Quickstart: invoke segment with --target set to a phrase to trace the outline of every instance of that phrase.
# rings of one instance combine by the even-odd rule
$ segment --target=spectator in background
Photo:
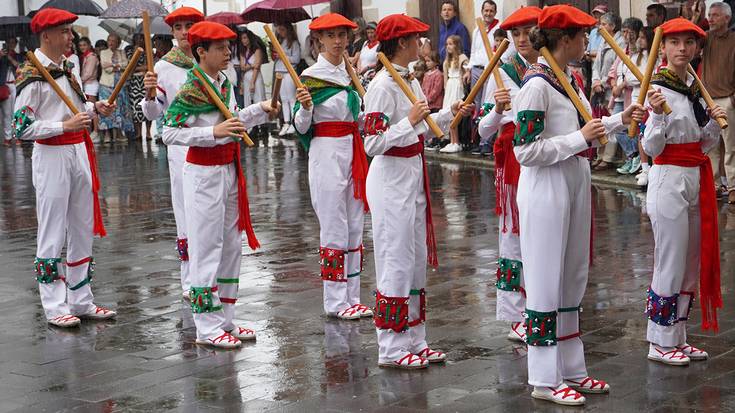
[[[507,40],[507,33],[504,29],[498,28],[493,34],[493,45],[494,43],[493,49],[494,53],[496,51],[498,46],[503,40]],[[502,61],[507,61],[505,56]]]
[[[596,56],[599,49],[603,41],[603,39],[599,33],[598,28],[600,24],[600,19],[602,15],[608,13],[608,9],[607,5],[603,4],[599,4],[592,10],[591,14],[597,21],[597,25],[593,28],[591,30],[588,37],[588,42],[586,50],[586,54],[589,60],[593,61]]]
[[[280,97],[282,105],[283,125],[279,133],[279,137],[288,134],[294,134],[296,131],[291,123],[292,119],[292,113],[296,100],[296,87],[288,73],[284,64],[275,52],[272,56],[275,66],[275,72],[283,74],[283,79],[280,92]],[[275,30],[277,38],[286,54],[291,64],[295,66],[301,61],[301,49],[297,35],[293,24],[286,23],[284,24],[275,24]]]
[[[361,50],[364,43],[369,40],[366,32],[368,25],[365,20],[361,17],[357,17],[352,20],[358,27],[352,31],[352,40],[347,48],[348,54],[350,58],[354,58]],[[356,63],[356,60],[353,60],[353,67]],[[374,32],[375,27],[373,27]]]
[[[4,46],[0,50],[0,130],[3,136],[3,144],[9,147],[13,139],[12,120],[13,122],[13,112],[16,92],[15,83],[15,73],[19,65],[15,49],[18,42],[14,37],[5,42]],[[19,144],[20,140],[15,142]]]
[[[421,86],[426,98],[427,103],[431,113],[435,113],[442,109],[444,92],[444,77],[441,71],[439,70],[440,60],[438,52],[432,51],[429,56],[424,59],[426,67],[426,71],[422,80]]]
[[[173,48],[173,44],[171,36],[157,35],[153,37],[153,46],[155,50],[154,59],[154,64],[156,63],[164,56]]]
[[[451,0],[443,0],[441,7],[441,17],[442,21],[440,26],[439,35],[439,55],[443,62],[446,57],[446,50],[445,50],[447,39],[451,36],[456,35],[460,37],[463,47],[462,51],[465,55],[469,55],[471,42],[467,28],[459,21],[457,6],[455,2]]]
[[[365,31],[366,40],[355,56],[357,59],[357,63],[358,73],[363,74],[369,70],[375,68],[377,64],[377,54],[379,46],[379,43],[376,39],[376,31],[377,23],[371,22],[367,24]]]
[[[128,110],[131,115],[134,128],[135,139],[141,139],[143,126],[145,124],[146,133],[147,140],[152,140],[151,129],[151,124],[144,115],[140,103],[146,95],[146,91],[143,84],[143,79],[147,70],[146,57],[145,53],[141,55],[137,62],[131,61],[134,52],[138,47],[145,48],[144,34],[140,33],[136,33],[133,37],[133,43],[124,49],[126,57],[130,64],[136,65],[133,73],[129,78],[127,84],[129,106]]]
[[[77,42],[78,36],[77,32],[72,31],[74,38],[68,50],[64,54],[67,60],[72,63],[72,71],[76,76],[81,76],[81,66],[77,48],[78,40]]]
[[[592,96],[590,101],[593,111],[593,116],[598,118],[605,116],[609,113],[607,109],[612,95],[612,85],[608,80],[608,75],[613,64],[618,56],[607,43],[603,41],[600,46],[592,66]],[[621,18],[613,13],[607,13],[600,17],[600,26],[610,33],[621,48],[625,48],[625,40],[620,32]],[[617,144],[613,138],[609,140],[602,153],[593,164],[594,170],[604,170],[614,167],[613,163],[617,148]]]
[[[704,0],[688,0],[681,5],[680,15],[694,23],[705,31],[709,30],[709,24],[706,17],[706,4]]]
[[[90,39],[86,37],[82,37],[79,42],[81,57],[81,74],[82,86],[87,99],[91,102],[96,102],[99,89],[99,58],[95,53],[91,43]],[[91,135],[93,140],[97,141],[97,118],[93,119],[94,126],[94,130]]]
[[[117,34],[109,34],[107,40],[108,48],[100,52],[100,58],[102,71],[100,77],[99,100],[105,100],[110,97],[113,89],[119,80],[123,71],[128,63],[127,57],[123,51],[119,49],[121,41]],[[128,100],[126,88],[122,88],[116,100],[116,107],[110,116],[99,116],[99,130],[104,133],[103,141],[109,141],[118,140],[122,138],[124,134],[133,130],[132,120],[128,115],[127,110],[128,106]]]
[[[646,12],[646,26],[654,29],[664,23],[666,19],[666,9],[663,5],[658,3],[655,3],[648,6]]]
[[[240,90],[242,94],[243,103],[243,107],[247,107],[254,103],[266,100],[264,82],[261,71],[261,66],[268,62],[265,44],[251,31],[246,29],[239,34],[239,41],[237,45],[237,52],[232,59],[235,66],[240,71]]]
[[[721,138],[724,143],[724,156],[721,150],[723,146],[716,146],[709,154],[712,163],[715,176],[715,186],[720,182],[720,162],[724,163],[727,185],[721,192],[727,192],[728,204],[735,204],[735,126],[731,124],[735,122],[735,73],[733,69],[733,62],[735,62],[735,33],[729,30],[729,26],[732,16],[732,8],[724,2],[716,2],[710,5],[708,16],[710,27],[706,37],[702,55],[702,80],[706,88],[717,104],[725,110],[731,126],[727,129],[722,131]]]
[[[489,62],[480,31],[480,27],[476,27],[473,31],[469,64],[470,68],[463,79],[465,84],[475,85],[485,67]],[[487,0],[482,3],[481,9],[481,13],[487,32],[489,39],[494,39],[494,33],[499,28],[500,24],[499,20],[495,18],[497,13],[497,4],[492,0]],[[483,86],[483,91],[477,94],[474,102],[477,109],[481,106],[484,88]],[[497,43],[492,46],[496,47]]]
[[[453,35],[447,38],[445,46],[446,54],[443,64],[444,86],[444,91],[443,108],[449,108],[458,101],[462,101],[464,94],[463,78],[465,70],[469,70],[468,65],[469,60],[463,52],[462,41],[459,35]],[[439,152],[448,153],[456,153],[462,150],[459,141],[458,130],[455,128],[450,131],[451,142],[442,148]]]

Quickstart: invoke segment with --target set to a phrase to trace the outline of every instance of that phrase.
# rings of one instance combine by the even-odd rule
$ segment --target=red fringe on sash
[[[496,214],[503,217],[503,224],[502,231],[507,233],[507,224],[506,219],[510,214],[512,223],[512,232],[519,235],[519,212],[516,197],[520,172],[520,166],[513,152],[513,139],[515,131],[515,123],[509,122],[502,127],[499,135],[494,144],[495,172],[496,205],[495,210]],[[507,210],[510,205],[510,211]]]

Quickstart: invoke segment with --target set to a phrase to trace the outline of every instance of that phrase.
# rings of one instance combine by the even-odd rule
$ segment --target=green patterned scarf
[[[191,57],[190,59],[180,48],[176,47],[172,49],[166,54],[161,59],[172,64],[178,67],[186,69],[190,69],[194,67],[194,61]]]
[[[59,67],[54,67],[48,66],[46,69],[54,80],[66,75],[71,87],[83,103],[87,101],[86,96],[83,92],[81,86],[73,75],[72,70],[73,64],[67,60],[63,60],[63,68]],[[19,68],[19,75],[16,80],[16,94],[19,95],[23,88],[36,81],[45,81],[39,70],[30,62],[26,62]]]
[[[505,63],[500,66],[508,75],[515,83],[519,87],[523,86],[522,85],[523,78],[528,67],[518,53],[516,53],[509,62]]]
[[[303,76],[301,80],[310,92],[314,106],[318,105],[326,101],[330,98],[343,91],[347,91],[348,95],[347,105],[356,122],[359,115],[361,103],[359,95],[352,85],[344,86],[324,80],[312,77]],[[313,134],[313,125],[305,134],[298,133],[299,138],[304,148],[308,151]],[[301,107],[300,101],[295,103],[294,110],[294,116]]]
[[[178,92],[173,102],[169,107],[164,119],[164,125],[171,127],[182,127],[190,116],[209,112],[218,111],[218,107],[211,102],[204,86],[198,78],[193,74],[196,69],[217,94],[221,101],[227,106],[230,100],[230,85],[229,81],[226,77],[219,91],[214,84],[212,84],[207,76],[199,66],[195,65],[192,69],[187,72],[187,79]]]

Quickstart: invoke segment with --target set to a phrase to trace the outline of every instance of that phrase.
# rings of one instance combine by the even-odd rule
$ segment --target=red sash
[[[701,232],[700,251],[700,294],[703,330],[713,329],[714,333],[718,331],[717,309],[723,307],[720,280],[720,260],[719,233],[717,219],[718,214],[712,167],[708,156],[702,152],[701,142],[682,144],[667,144],[661,154],[653,160],[655,165],[674,165],[682,167],[700,167],[700,192],[699,196],[700,206]]]
[[[520,172],[520,166],[513,152],[513,141],[515,130],[515,124],[511,121],[502,126],[500,133],[494,144],[493,150],[495,159],[495,166],[496,214],[503,217],[503,226],[502,231],[507,233],[506,218],[510,214],[512,222],[512,233],[519,234],[519,218],[518,207],[516,201],[516,196]],[[509,198],[511,210],[507,211]]]
[[[102,218],[101,209],[98,194],[100,188],[100,184],[98,176],[96,156],[93,143],[90,135],[87,130],[76,132],[68,132],[51,138],[35,140],[35,142],[42,145],[59,146],[76,144],[84,142],[91,173],[93,198],[93,234],[102,237],[107,235]]]
[[[424,180],[423,185],[425,193],[426,205],[426,233],[427,255],[427,261],[432,267],[437,268],[438,264],[437,246],[434,231],[431,208],[429,179],[425,161],[423,154],[424,147],[423,142],[423,136],[420,136],[417,143],[404,147],[393,147],[384,153],[385,156],[389,156],[405,158],[410,158],[419,155],[421,156]]]
[[[356,122],[323,122],[314,124],[313,137],[340,137],[352,135],[353,139],[352,175],[354,186],[354,198],[363,201],[365,213],[369,210],[366,194],[366,180],[369,166],[364,148],[363,142]]]
[[[230,163],[234,163],[236,168],[238,184],[238,230],[246,232],[248,243],[251,249],[256,250],[260,245],[253,230],[249,207],[249,203],[245,179],[240,161],[240,144],[233,142],[227,144],[210,147],[199,147],[193,146],[188,149],[186,161],[193,164],[206,166],[225,165]]]

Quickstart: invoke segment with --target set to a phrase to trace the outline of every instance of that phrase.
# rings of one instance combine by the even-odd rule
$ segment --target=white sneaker
[[[235,328],[228,332],[234,337],[242,341],[256,340],[256,335],[254,330],[237,326]]]
[[[646,186],[648,183],[648,171],[645,171],[645,170],[636,175],[636,184],[639,186]]]
[[[457,153],[461,151],[461,148],[459,144],[454,143],[450,143],[440,150],[439,152],[444,153]]]
[[[70,314],[60,315],[47,320],[49,324],[53,325],[57,327],[67,328],[71,327],[75,327],[79,325],[81,321],[79,318]]]
[[[419,356],[410,353],[406,353],[403,357],[396,361],[379,362],[379,367],[389,367],[401,369],[422,369],[428,367],[429,361]]]
[[[291,123],[288,128],[286,132],[286,134],[296,134],[296,130],[294,126]]]
[[[428,347],[415,354],[418,356],[426,360],[430,363],[441,363],[445,362],[447,358],[445,353],[438,351],[432,350]]]
[[[241,341],[230,334],[230,333],[225,332],[219,336],[214,338],[204,339],[197,339],[195,344],[208,345],[219,348],[226,349],[232,349],[237,348],[241,346]]]
[[[649,347],[649,352],[647,356],[649,360],[655,361],[674,366],[687,366],[690,362],[690,357],[675,347],[662,347],[651,343]]]
[[[84,318],[96,320],[104,320],[113,318],[118,314],[114,311],[100,306],[95,305],[95,308],[86,313],[82,314],[76,314],[80,318]]]
[[[553,387],[541,387],[535,386],[531,395],[533,398],[550,401],[561,405],[576,406],[583,405],[586,400],[579,392],[563,383],[555,388]]]
[[[337,317],[340,319],[345,320],[357,320],[361,318],[362,317],[360,313],[356,308],[355,306],[351,306],[337,313]]]
[[[700,361],[708,359],[708,353],[705,351],[685,343],[683,346],[680,346],[676,348],[687,356],[693,361]]]
[[[609,393],[610,387],[605,381],[601,380],[596,380],[590,377],[586,377],[581,379],[568,379],[564,380],[564,383],[573,388],[579,392],[584,393],[592,393],[596,394],[605,393]]]
[[[278,136],[284,136],[286,135],[289,128],[289,126],[288,124],[284,124],[278,134]]]
[[[511,324],[511,329],[508,334],[507,338],[512,341],[525,343],[526,339],[526,335],[525,328],[522,322],[516,322]]]

